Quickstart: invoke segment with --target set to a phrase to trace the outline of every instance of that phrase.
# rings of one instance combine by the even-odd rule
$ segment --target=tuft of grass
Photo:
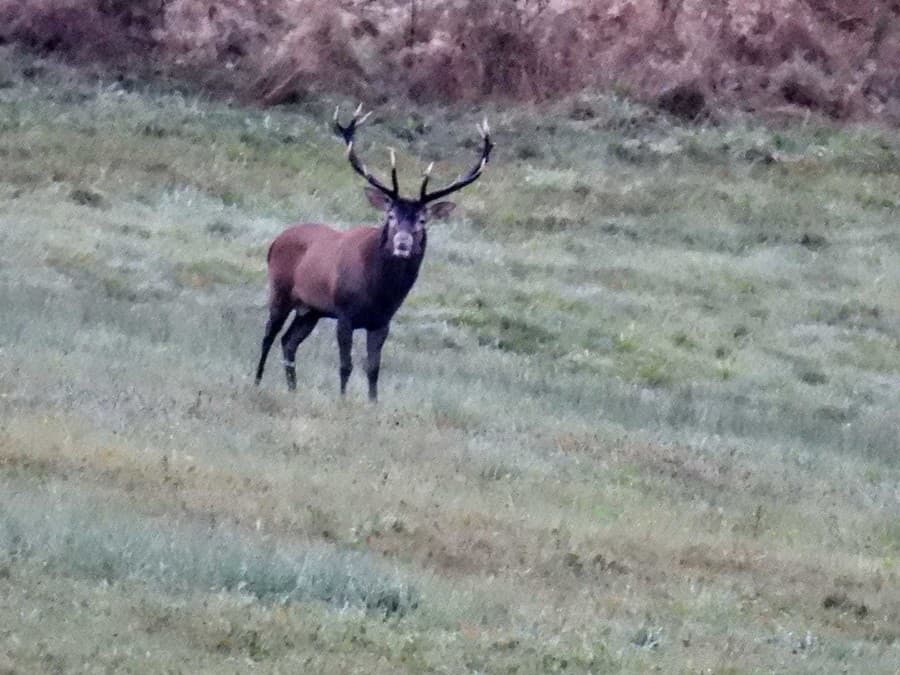
[[[213,236],[228,240],[234,238],[238,229],[233,224],[225,220],[220,219],[216,219],[206,225],[206,232]]]
[[[104,202],[102,195],[95,191],[83,188],[75,188],[69,194],[70,200],[79,205],[95,208],[102,206]]]
[[[640,380],[649,385],[654,387],[666,385],[671,383],[673,378],[667,370],[665,362],[661,360],[654,360],[639,365],[637,369],[637,376]]]
[[[635,352],[638,348],[639,344],[635,336],[627,336],[624,334],[620,334],[614,337],[614,347],[617,352],[624,353]]]
[[[677,332],[671,336],[672,343],[676,346],[688,350],[693,350],[697,348],[697,344],[686,332]]]
[[[828,381],[828,377],[825,374],[818,370],[812,369],[804,369],[799,372],[798,377],[801,381],[812,386],[816,386],[824,384]]]

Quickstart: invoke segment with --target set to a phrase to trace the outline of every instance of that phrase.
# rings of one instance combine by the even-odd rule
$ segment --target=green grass
[[[385,348],[380,405],[368,406],[360,367],[344,402],[337,397],[337,357],[332,328],[324,323],[298,351],[299,392],[289,396],[275,355],[259,390],[251,382],[266,313],[265,251],[284,225],[307,219],[347,226],[376,219],[327,124],[335,101],[311,99],[301,107],[258,111],[152,86],[129,92],[47,63],[38,79],[22,75],[33,59],[4,48],[0,65],[0,201],[0,671],[35,672],[104,668],[123,671],[262,672],[895,672],[900,666],[900,567],[897,489],[900,478],[900,245],[894,203],[900,187],[899,136],[882,129],[799,126],[774,130],[744,119],[715,126],[682,126],[618,97],[586,97],[539,109],[437,109],[385,106],[365,130],[361,152],[374,168],[396,146],[405,186],[432,158],[446,180],[473,161],[474,124],[486,111],[496,132],[497,153],[483,179],[459,195],[455,219],[431,227],[428,258]]]
[[[85,496],[56,481],[42,481],[39,489],[23,490],[21,480],[4,485],[3,521],[0,525],[0,564],[26,561],[39,563],[46,571],[114,583],[127,579],[146,581],[171,592],[189,592],[197,589],[244,593],[262,601],[286,603],[316,599],[342,608],[354,605],[385,615],[406,613],[416,608],[418,601],[416,590],[380,568],[366,554],[334,551],[320,545],[283,546],[272,537],[251,536],[221,524],[173,523],[169,518],[144,519],[122,514]],[[51,501],[46,498],[47,491],[55,496]]]

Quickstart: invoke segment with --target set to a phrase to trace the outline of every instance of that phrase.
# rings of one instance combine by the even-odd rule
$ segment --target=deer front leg
[[[352,371],[352,356],[351,358],[353,326],[350,320],[339,317],[337,321],[337,340],[339,349],[340,367],[339,371],[340,377],[340,392],[342,396],[345,394],[347,382]]]
[[[384,327],[377,329],[367,331],[367,358],[366,371],[368,379],[369,391],[369,400],[373,402],[377,401],[377,386],[380,368],[381,354],[383,345],[389,333],[389,324],[386,324]]]

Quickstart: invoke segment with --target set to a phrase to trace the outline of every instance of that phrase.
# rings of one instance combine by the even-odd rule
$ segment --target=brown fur
[[[266,327],[256,381],[260,381],[269,347],[292,311],[296,316],[282,338],[287,383],[290,389],[296,388],[294,357],[297,347],[311,332],[321,318],[336,319],[340,357],[341,393],[344,393],[352,366],[350,352],[352,332],[357,329],[368,330],[366,371],[369,381],[369,395],[372,400],[377,399],[377,384],[382,346],[387,336],[391,320],[415,282],[425,252],[426,236],[424,229],[417,233],[417,241],[408,257],[397,257],[393,252],[389,235],[398,227],[390,216],[382,227],[360,227],[341,232],[323,224],[301,224],[290,227],[274,240],[269,250],[268,261],[270,292],[270,316]],[[389,213],[411,206],[404,199],[390,206]],[[412,212],[428,209],[419,205]]]
[[[286,230],[274,240],[269,251],[269,279],[272,304],[288,304],[294,309],[308,309],[330,318],[336,318],[343,312],[349,312],[357,321],[353,328],[361,328],[371,324],[360,310],[371,307],[362,297],[374,281],[374,274],[379,265],[379,244],[382,228],[360,227],[341,232],[323,224],[298,224]],[[417,263],[414,259],[406,265]]]

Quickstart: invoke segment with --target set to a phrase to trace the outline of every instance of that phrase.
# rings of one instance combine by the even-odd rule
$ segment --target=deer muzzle
[[[412,236],[410,233],[401,231],[396,233],[393,238],[393,256],[404,258],[409,258],[412,253],[414,241]]]

